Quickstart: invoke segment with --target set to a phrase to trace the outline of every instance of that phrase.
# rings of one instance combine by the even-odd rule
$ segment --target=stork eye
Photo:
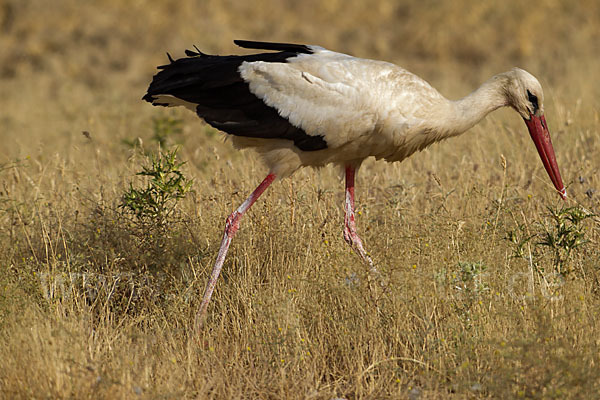
[[[533,107],[533,113],[535,114],[538,110],[539,109],[538,98],[534,95],[528,90],[527,91],[528,99],[532,105]]]

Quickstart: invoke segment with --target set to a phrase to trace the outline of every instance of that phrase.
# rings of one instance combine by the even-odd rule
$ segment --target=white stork
[[[345,168],[346,188],[344,238],[365,262],[374,267],[356,231],[354,209],[354,176],[362,161],[371,156],[389,161],[401,161],[435,142],[463,133],[498,107],[510,106],[524,119],[545,168],[561,197],[566,198],[566,190],[562,181],[544,115],[542,88],[537,79],[519,67],[494,76],[465,98],[454,101],[448,100],[421,78],[391,63],[358,58],[328,50],[319,46],[235,40],[239,47],[275,51],[257,54],[220,56],[187,50],[185,58],[174,60],[169,56],[170,63],[160,67],[143,99],[159,106],[185,106],[214,127],[228,134],[236,148],[253,148],[261,155],[270,171],[253,193],[226,220],[224,235],[211,276],[206,287],[197,320],[201,324],[232,239],[239,227],[240,219],[274,180],[287,177],[302,166],[323,166],[332,162]]]

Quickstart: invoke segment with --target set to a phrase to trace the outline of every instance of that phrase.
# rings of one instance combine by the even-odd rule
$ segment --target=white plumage
[[[370,156],[394,160],[401,160],[424,145],[411,137],[433,127],[426,124],[426,110],[443,101],[443,97],[424,80],[395,65],[386,62],[361,59],[315,47],[310,47],[316,51],[312,54],[301,54],[285,63],[245,62],[239,68],[241,77],[249,84],[251,92],[270,106],[276,108],[281,116],[311,135],[323,135],[329,149],[316,153],[309,152],[301,153],[286,143],[276,144],[255,143],[257,147],[267,146],[261,152],[272,170],[279,176],[287,176],[303,165],[319,166],[334,162],[341,163],[351,162],[356,163]],[[234,145],[244,147],[255,144],[234,136]],[[277,148],[297,153],[296,157],[285,152],[267,153]]]
[[[231,240],[238,228],[241,216],[276,178],[284,178],[303,166],[321,166],[331,163],[340,164],[346,170],[346,193],[344,237],[366,263],[375,269],[356,232],[354,217],[354,173],[363,160],[371,156],[389,161],[400,161],[433,143],[466,131],[492,111],[503,106],[510,106],[523,117],[549,176],[563,198],[567,195],[558,168],[544,116],[542,88],[537,79],[519,67],[494,76],[474,92],[462,99],[454,101],[448,100],[421,78],[391,63],[362,59],[330,51],[318,46],[275,43],[236,41],[242,47],[279,51],[242,56],[210,56],[198,51],[187,51],[188,58],[169,61],[154,78],[144,99],[155,105],[170,106],[184,106],[193,110],[208,123],[229,134],[236,148],[255,148],[262,156],[270,170],[269,175],[240,207],[228,218],[222,244],[198,316],[204,315]]]

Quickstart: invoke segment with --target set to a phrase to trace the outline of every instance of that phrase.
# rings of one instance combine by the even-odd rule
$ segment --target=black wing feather
[[[309,46],[301,44],[280,43],[272,42],[249,41],[247,40],[234,40],[234,43],[240,47],[250,49],[270,50],[279,51],[300,53],[311,54],[314,52]]]

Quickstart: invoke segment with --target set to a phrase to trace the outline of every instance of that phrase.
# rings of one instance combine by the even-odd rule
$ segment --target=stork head
[[[518,68],[514,68],[506,74],[509,78],[505,87],[505,94],[508,104],[514,109],[527,121],[532,115],[539,116],[543,116],[544,112],[543,103],[544,97],[542,88],[538,80],[533,75],[522,69]]]
[[[509,79],[505,88],[505,94],[508,104],[519,113],[524,120],[531,137],[534,142],[546,170],[555,187],[564,200],[567,196],[565,187],[562,181],[544,114],[543,97],[543,92],[539,81],[532,75],[526,71],[518,68],[514,68],[507,74]]]

